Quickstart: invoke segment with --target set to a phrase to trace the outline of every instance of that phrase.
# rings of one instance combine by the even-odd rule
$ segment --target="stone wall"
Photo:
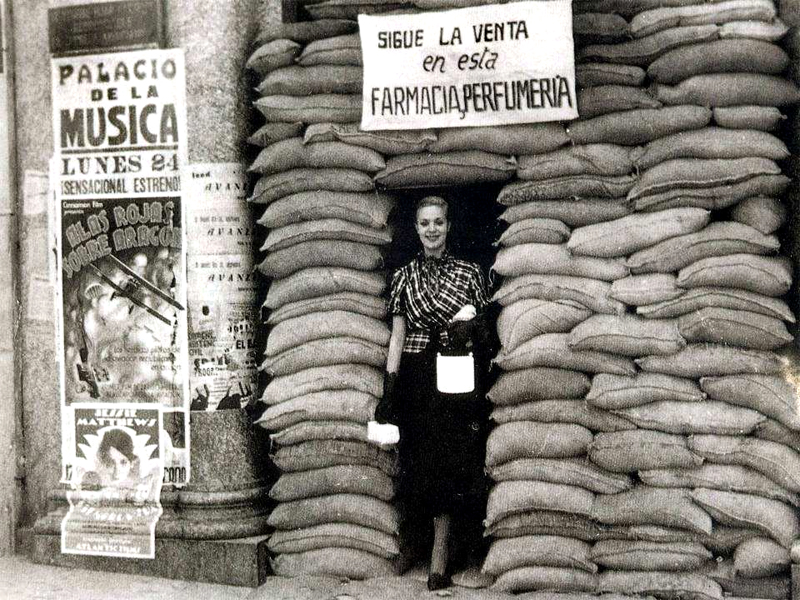
[[[0,472],[0,555],[12,548],[15,528],[26,528],[46,512],[48,493],[57,486],[60,472],[60,412],[54,314],[47,300],[55,291],[47,282],[54,257],[48,250],[46,213],[27,215],[22,210],[26,185],[34,191],[47,173],[48,162],[53,153],[50,71],[48,44],[47,0],[18,0],[11,3],[11,25],[16,77],[16,201],[11,215],[0,214],[0,247],[5,258],[11,254],[13,237],[6,235],[7,227],[18,226],[18,257],[0,264],[0,308],[12,306],[9,273],[15,268],[19,274],[17,301],[18,330],[13,345],[17,353],[18,402],[16,410],[12,412],[13,385],[3,386],[5,394],[0,445],[3,456]],[[249,129],[250,111],[246,98],[247,84],[241,75],[249,39],[258,18],[280,19],[280,0],[237,0],[231,3],[214,0],[165,0],[168,45],[186,49],[190,162],[242,161],[245,151],[244,139]],[[0,373],[9,379],[8,359],[12,341],[0,333]],[[0,311],[3,332],[11,332],[14,324],[11,313]],[[23,476],[17,483],[15,464],[20,462]],[[14,491],[20,485],[21,500],[13,501]],[[7,424],[16,411],[16,427]],[[16,448],[12,445],[15,439],[21,440]]]

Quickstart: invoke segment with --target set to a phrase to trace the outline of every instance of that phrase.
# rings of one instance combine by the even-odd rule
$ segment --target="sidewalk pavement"
[[[455,600],[513,600],[513,595],[457,586],[437,592],[429,592],[426,587],[424,570],[417,569],[401,577],[383,578],[364,581],[342,581],[334,578],[312,577],[293,578],[269,577],[265,584],[256,589],[180,581],[158,578],[38,565],[23,556],[0,557],[0,600],[403,600],[451,598]]]

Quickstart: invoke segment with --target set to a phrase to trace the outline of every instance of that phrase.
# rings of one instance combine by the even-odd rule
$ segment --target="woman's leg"
[[[449,544],[451,521],[451,516],[448,514],[440,514],[434,518],[434,536],[428,585],[429,589],[441,589],[450,585],[450,579],[447,573],[449,554]]]

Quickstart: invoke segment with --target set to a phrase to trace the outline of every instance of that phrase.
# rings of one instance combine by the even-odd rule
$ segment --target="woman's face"
[[[104,484],[108,484],[126,480],[130,474],[132,465],[130,460],[120,451],[116,448],[112,446],[108,451],[108,455],[101,457],[99,472],[101,480]]]
[[[450,225],[444,208],[439,206],[425,206],[417,211],[415,227],[426,255],[439,255],[444,251],[446,240]]]

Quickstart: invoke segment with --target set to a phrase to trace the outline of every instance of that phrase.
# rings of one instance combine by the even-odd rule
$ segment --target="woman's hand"
[[[452,319],[452,322],[464,321],[468,321],[472,319],[477,315],[477,311],[474,305],[470,304],[465,304]]]

